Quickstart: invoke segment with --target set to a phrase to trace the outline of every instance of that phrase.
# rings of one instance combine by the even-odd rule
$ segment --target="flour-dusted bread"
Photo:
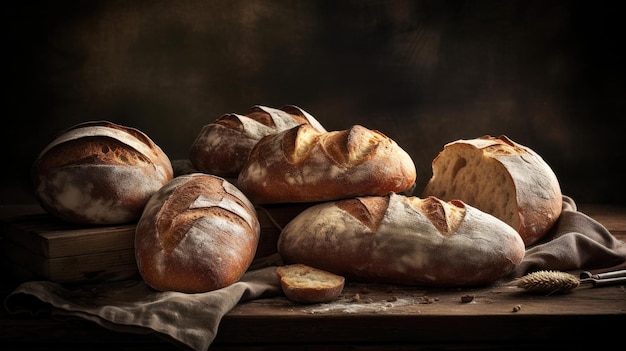
[[[194,293],[211,291],[228,286],[240,279],[252,262],[260,238],[260,228],[254,207],[244,195],[233,185],[220,177],[199,173],[192,173],[174,178],[150,198],[136,227],[135,238],[135,253],[138,269],[145,282],[156,290]]]
[[[144,133],[136,129],[105,121],[91,121],[78,124],[59,133],[39,154],[31,167],[35,193],[42,207],[52,215],[68,222],[87,225],[98,224],[121,224],[138,220],[149,197],[173,177],[172,165],[167,155]]]
[[[491,283],[510,273],[523,259],[525,251],[524,244],[515,230],[499,219],[457,200],[445,202],[432,196],[424,199],[391,193],[386,196],[362,197],[318,204],[305,210],[285,226],[279,238],[278,250],[286,264],[304,264],[357,281],[441,287],[479,286]]]
[[[237,180],[237,186],[256,204],[307,202],[316,202],[371,195],[384,195],[390,192],[402,192],[412,187],[416,178],[416,168],[410,156],[394,141],[380,132],[356,125],[347,130],[328,132],[320,132],[309,125],[303,124],[285,131],[264,137],[253,149]]]
[[[252,148],[262,137],[294,127],[300,124],[309,124],[316,130],[323,132],[327,130],[311,115],[299,107],[292,105],[287,105],[277,109],[265,106],[254,105],[247,114],[243,115],[232,113],[225,114],[213,122],[204,126],[190,147],[189,159],[194,167],[201,172],[228,178],[236,178],[244,165]]]
[[[337,299],[343,290],[345,282],[345,278],[341,276],[309,266],[301,264],[294,264],[292,265],[279,266],[276,271],[279,278],[282,289],[286,297],[296,302],[303,303],[317,303],[330,302]]]
[[[485,136],[476,139],[458,140],[447,144],[432,163],[433,175],[422,192],[421,197],[434,196],[447,201],[457,199],[491,214],[507,223],[517,230],[527,247],[544,237],[557,221],[562,211],[562,193],[557,177],[549,165],[534,151],[503,136],[497,137]]]

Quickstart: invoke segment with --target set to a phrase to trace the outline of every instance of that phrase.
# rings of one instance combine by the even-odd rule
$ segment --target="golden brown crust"
[[[262,137],[280,132],[300,124],[309,124],[319,131],[325,131],[322,125],[312,116],[297,106],[289,105],[276,109],[265,106],[255,105],[250,108],[249,112],[244,115],[233,113],[225,114],[213,122],[202,127],[199,134],[190,147],[189,158],[194,167],[199,171],[224,177],[236,178],[248,157],[251,150]]]
[[[136,129],[105,121],[92,121],[76,125],[58,134],[39,154],[32,167],[32,174],[36,194],[43,208],[53,215],[66,221],[79,224],[118,224],[136,221],[141,214],[143,207],[150,196],[173,177],[173,170],[169,158],[147,135]]]
[[[350,214],[364,224],[373,232],[375,232],[381,223],[389,203],[389,197],[385,196],[378,197],[373,196],[371,197],[361,197],[337,201],[336,206]]]
[[[238,189],[224,179],[214,176],[198,173],[176,177],[151,198],[146,207],[136,228],[135,241],[136,258],[140,273],[147,284],[158,290],[165,291],[177,291],[191,293],[211,291],[227,286],[237,281],[245,272],[252,263],[260,237],[260,226],[253,206]]]
[[[265,137],[257,143],[251,152],[248,161],[239,176],[237,182],[238,187],[256,204],[299,202],[316,202],[371,195],[384,195],[390,192],[401,192],[407,190],[414,184],[416,177],[415,165],[409,155],[392,140],[381,133],[358,125],[346,130],[322,133],[315,131],[310,125],[300,125],[285,131]]]

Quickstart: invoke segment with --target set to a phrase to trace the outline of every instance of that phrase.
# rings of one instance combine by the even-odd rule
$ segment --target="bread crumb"
[[[468,303],[473,301],[474,299],[474,295],[465,295],[461,296],[461,302],[464,303]]]
[[[352,298],[351,301],[354,302],[359,302],[360,300],[360,295],[359,293],[355,293]]]
[[[439,300],[440,299],[426,296],[422,296],[420,299],[420,304],[431,304]]]

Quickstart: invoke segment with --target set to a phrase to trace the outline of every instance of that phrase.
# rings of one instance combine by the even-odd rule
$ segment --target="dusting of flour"
[[[309,313],[331,313],[333,312],[348,313],[379,312],[385,311],[392,308],[410,305],[414,305],[420,303],[416,299],[410,298],[401,298],[393,301],[379,300],[381,301],[363,302],[364,301],[357,302],[347,299],[338,300],[330,303],[317,304],[313,306],[303,308],[303,311]]]

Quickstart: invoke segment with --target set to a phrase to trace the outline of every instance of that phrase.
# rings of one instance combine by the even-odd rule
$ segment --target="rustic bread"
[[[433,174],[422,193],[421,197],[434,196],[446,201],[457,199],[493,215],[516,229],[526,245],[531,245],[545,236],[559,218],[562,208],[562,195],[557,177],[548,164],[534,151],[503,136],[497,137],[485,136],[480,138],[465,140],[458,140],[447,144],[432,163]]]
[[[149,197],[173,177],[173,170],[169,158],[147,135],[136,129],[105,121],[91,121],[78,124],[60,133],[40,152],[32,166],[32,172],[35,194],[41,205],[48,213],[65,221],[80,224],[120,224],[138,220]]]
[[[135,235],[135,253],[138,269],[145,282],[156,290],[192,293],[212,291],[228,286],[240,279],[251,264],[259,241],[260,227],[253,205],[235,186],[220,177],[199,173],[193,173],[176,177],[164,186],[150,198],[137,225]]]
[[[285,296],[291,300],[301,303],[315,303],[330,302],[337,299],[343,290],[345,282],[345,278],[326,271],[320,270],[313,267],[301,264],[293,264],[295,265],[278,266],[276,272],[280,279],[280,283]]]
[[[271,108],[266,106],[257,105],[252,107],[246,115],[241,115],[234,113],[225,114],[213,122],[204,126],[190,147],[189,159],[194,167],[201,172],[212,174],[228,178],[236,178],[246,161],[251,150],[258,141],[264,136],[276,133],[291,128],[300,124],[310,124],[316,131],[325,132],[324,127],[311,115],[297,106],[290,105],[284,106],[280,109]]]
[[[457,200],[445,202],[432,196],[424,199],[392,193],[385,196],[362,197],[318,204],[305,210],[287,224],[281,233],[278,243],[278,251],[286,264],[305,264],[357,281],[440,287],[478,286],[491,283],[510,273],[521,261],[525,252],[524,244],[515,230],[499,219]]]
[[[321,133],[309,125],[303,124],[282,132],[264,137],[256,144],[238,178],[237,185],[254,204],[309,202],[316,202],[370,195],[384,195],[390,192],[401,192],[411,188],[416,178],[416,168],[410,156],[390,138],[378,131],[356,125],[346,130]]]

